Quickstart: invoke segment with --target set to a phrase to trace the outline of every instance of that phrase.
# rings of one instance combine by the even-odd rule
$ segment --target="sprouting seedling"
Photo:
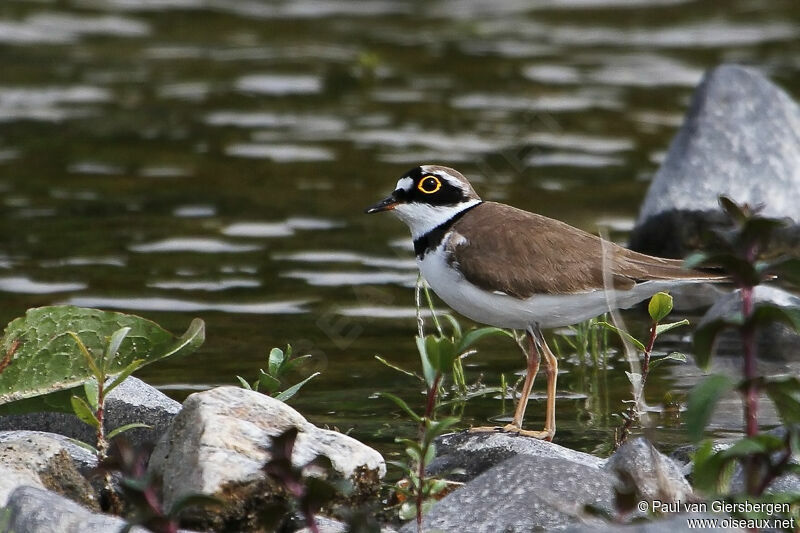
[[[71,396],[71,405],[76,417],[96,430],[96,446],[78,442],[78,444],[94,452],[100,463],[106,459],[110,440],[127,431],[136,428],[150,428],[146,423],[130,423],[114,429],[107,434],[104,421],[105,413],[105,402],[108,395],[138,368],[142,365],[144,359],[137,359],[129,363],[109,384],[108,377],[118,350],[130,331],[131,327],[124,327],[115,331],[109,339],[101,357],[96,357],[82,341],[77,333],[68,332],[77,345],[92,373],[92,377],[84,383],[84,392],[86,399],[76,395]],[[111,499],[111,507],[118,507],[119,503],[115,498],[110,473],[105,473],[105,487]]]
[[[604,321],[598,322],[597,325],[617,333],[624,340],[636,347],[642,354],[641,372],[625,372],[633,388],[633,401],[626,412],[622,414],[623,425],[616,439],[616,446],[621,445],[626,439],[634,422],[638,419],[638,406],[643,405],[645,386],[651,370],[669,360],[685,362],[687,358],[684,354],[674,352],[655,358],[653,354],[654,345],[658,336],[675,328],[689,324],[688,320],[684,319],[676,322],[661,323],[673,310],[673,299],[667,292],[658,292],[649,300],[648,311],[651,321],[648,337],[647,344],[637,339],[624,330]]]
[[[287,345],[286,351],[273,347],[267,358],[268,365],[266,370],[260,369],[258,378],[250,384],[240,376],[236,376],[242,387],[251,390],[258,391],[284,402],[291,398],[309,381],[321,373],[315,372],[301,381],[282,390],[287,374],[312,357],[310,354],[299,356],[293,356],[291,345]]]

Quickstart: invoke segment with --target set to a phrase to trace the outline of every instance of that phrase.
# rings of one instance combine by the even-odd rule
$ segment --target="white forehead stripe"
[[[432,170],[432,166],[426,165],[421,167],[423,175],[428,174],[434,174],[444,179],[451,185],[466,192],[465,186],[461,179],[458,178],[439,168]]]
[[[413,188],[414,181],[411,177],[405,177],[398,180],[395,190],[402,189],[408,192]]]

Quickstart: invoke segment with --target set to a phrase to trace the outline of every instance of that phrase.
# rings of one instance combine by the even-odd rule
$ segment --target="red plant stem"
[[[651,326],[649,340],[644,354],[644,358],[642,368],[641,390],[641,394],[644,395],[644,386],[648,376],[650,359],[656,338],[658,322],[654,321]]]
[[[427,399],[423,422],[420,427],[420,440],[424,439],[425,423],[433,418],[438,390],[442,377],[442,372],[437,372],[432,385],[427,392]],[[424,501],[423,489],[425,472],[425,467],[424,458],[427,454],[427,448],[422,450],[422,456],[420,459],[418,467],[418,484],[416,498],[416,512],[417,532],[421,533],[422,529],[422,509]]]
[[[105,393],[104,388],[105,383],[101,380],[98,380],[98,404],[96,412],[96,417],[99,423],[97,429],[96,436],[97,442],[98,460],[101,461],[107,457],[108,444],[105,437],[104,420],[104,397]]]
[[[745,428],[748,437],[754,437],[758,432],[758,421],[757,417],[758,407],[757,365],[756,356],[755,331],[752,325],[747,323],[753,311],[753,288],[749,286],[741,287],[743,316],[745,323],[741,330],[741,335],[744,354],[744,366],[743,370],[745,381],[745,388],[743,392]],[[757,475],[758,457],[748,457],[745,462],[746,484],[748,493],[756,495],[760,485]]]
[[[442,378],[441,372],[436,374],[436,375],[433,383],[427,394],[426,410],[425,408],[424,418],[431,419],[433,415],[435,406],[435,402],[438,392],[438,388]]]

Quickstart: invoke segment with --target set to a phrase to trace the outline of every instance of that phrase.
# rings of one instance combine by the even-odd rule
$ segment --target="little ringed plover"
[[[393,192],[385,199],[367,209],[366,213],[391,211],[410,227],[419,270],[434,292],[453,309],[474,321],[503,328],[524,329],[529,341],[527,373],[512,422],[501,429],[551,441],[555,431],[555,401],[557,361],[544,339],[541,329],[571,325],[599,315],[613,308],[627,308],[659,292],[682,284],[725,280],[722,276],[683,268],[680,260],[657,258],[632,251],[562,222],[496,202],[482,201],[465,177],[454,169],[435,165],[423,165],[410,170],[399,179]],[[528,399],[542,354],[547,381],[546,421],[543,431],[526,431],[521,429]]]

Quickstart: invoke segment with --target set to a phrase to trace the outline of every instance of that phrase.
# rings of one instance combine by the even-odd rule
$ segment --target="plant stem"
[[[741,330],[741,335],[744,354],[744,367],[743,371],[745,380],[744,399],[744,419],[747,437],[754,437],[758,432],[758,395],[755,332],[754,328],[747,322],[753,311],[753,287],[746,286],[741,288],[743,316],[745,323]],[[746,481],[748,493],[753,494],[758,494],[760,484],[757,475],[758,461],[756,457],[748,457],[745,463]]]
[[[654,321],[651,326],[649,340],[644,353],[644,357],[642,366],[641,389],[640,387],[639,399],[643,398],[644,389],[649,372],[649,365],[652,352],[656,338],[658,322]]]
[[[424,419],[432,420],[434,413],[436,404],[436,400],[438,393],[438,388],[440,384],[442,377],[442,373],[438,372],[435,377],[432,385],[427,394],[427,398],[426,407],[424,415]]]

